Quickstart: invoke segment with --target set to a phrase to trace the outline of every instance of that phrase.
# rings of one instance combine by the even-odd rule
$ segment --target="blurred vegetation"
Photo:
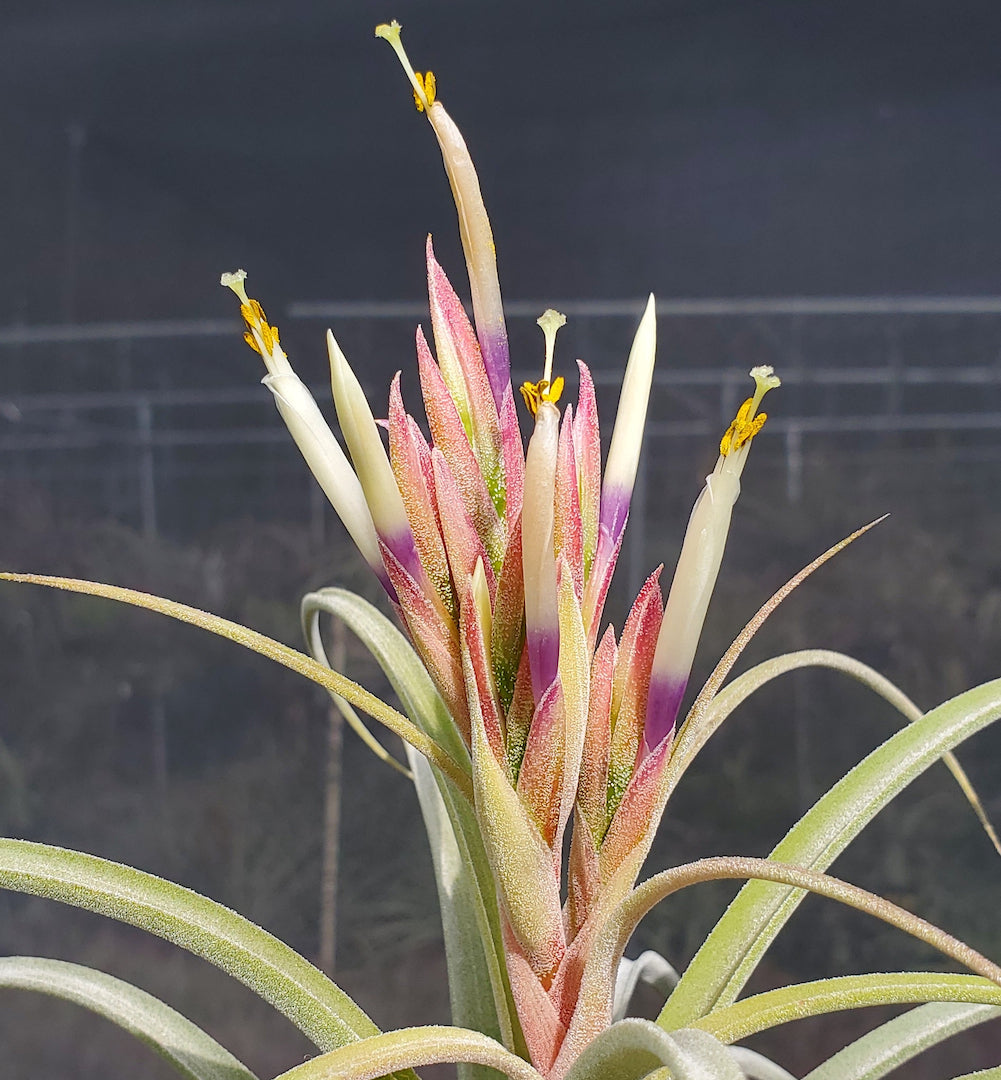
[[[140,611],[26,586],[0,587],[0,827],[4,833],[83,849],[163,874],[232,906],[310,955],[316,955],[326,712],[322,695],[302,680],[224,641]],[[928,471],[893,469],[890,489],[864,461],[835,474],[814,460],[798,504],[777,499],[778,463],[763,455],[735,516],[732,543],[694,677],[697,684],[750,615],[788,576],[874,511],[898,512],[796,592],[754,641],[742,665],[802,646],[840,649],[879,668],[926,708],[1001,670],[1001,513],[976,475],[923,501]],[[785,676],[756,695],[715,737],[677,792],[650,860],[652,869],[708,854],[765,854],[808,805],[899,724],[891,709],[859,687],[827,671]],[[144,539],[114,522],[58,520],[37,490],[6,488],[2,566],[100,579],[164,594],[212,610],[298,646],[297,598],[308,589],[336,581],[377,599],[377,591],[342,540],[319,546],[305,526],[237,522],[185,544]],[[337,979],[384,1027],[446,1019],[447,997],[429,854],[412,790],[349,736],[346,741]],[[912,908],[996,958],[1001,952],[997,897],[1001,864],[945,769],[936,767],[889,807],[835,865],[834,872]],[[287,1024],[207,965],[131,930],[41,901],[0,893],[0,952],[51,955],[87,963],[130,979],[179,1007],[266,1076],[288,1067],[310,1050]],[[141,1046],[73,1008],[21,993],[1,993],[0,1032],[14,1080],[42,1075],[94,1080],[112,1075],[168,1076]],[[808,901],[779,939],[755,986],[855,971],[939,966],[938,958],[880,925],[826,903]],[[686,964],[734,889],[704,885],[673,898],[646,919],[632,948],[657,948],[679,967]],[[761,1045],[795,1072],[806,1068],[877,1018],[872,1014],[779,1032]],[[670,566],[680,542],[697,469],[671,465],[643,553]],[[990,813],[1001,820],[1001,731],[988,731],[959,751]],[[997,1063],[997,1024],[947,1050],[953,1072]],[[380,694],[387,690],[361,648],[350,649],[348,673]],[[932,1060],[908,1066],[908,1077],[938,1076]],[[621,584],[609,607],[617,626],[626,600]]]

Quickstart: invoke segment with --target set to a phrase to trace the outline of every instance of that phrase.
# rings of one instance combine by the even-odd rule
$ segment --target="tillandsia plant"
[[[914,914],[823,872],[866,823],[909,782],[943,756],[996,846],[996,838],[951,748],[1001,715],[1001,679],[978,687],[924,714],[878,673],[847,656],[816,649],[775,657],[724,683],[748,640],[784,597],[867,527],[827,550],[768,600],[738,635],[683,718],[680,710],[754,436],[766,421],[761,399],[780,382],[769,367],[752,369],[753,390],[721,438],[718,460],[694,506],[665,604],[657,569],[644,584],[618,637],[601,617],[626,526],[654,367],[656,332],[654,299],[646,305],[631,347],[603,474],[594,381],[580,361],[578,404],[560,409],[565,376],[554,372],[559,313],[544,312],[541,378],[514,391],[492,234],[473,166],[461,135],[437,98],[434,75],[412,70],[394,22],[375,31],[395,48],[439,144],[456,205],[472,297],[473,323],[427,243],[427,274],[434,353],[420,328],[415,343],[427,429],[406,411],[397,374],[382,427],[332,333],[327,336],[334,404],[347,455],[293,368],[259,302],[249,297],[242,269],[221,279],[239,298],[248,341],[268,368],[264,381],[304,458],[384,590],[397,622],[346,589],[325,589],[305,597],[301,613],[310,656],[197,609],[111,585],[23,574],[5,576],[142,605],[226,636],[303,674],[328,690],[353,726],[381,756],[389,757],[355,711],[361,710],[403,738],[431,844],[439,890],[455,1026],[380,1032],[358,1006],[302,957],[231,911],[164,880],[90,856],[18,840],[0,840],[0,884],[130,921],[206,957],[261,994],[311,1038],[322,1054],[283,1073],[285,1080],[402,1076],[425,1063],[456,1062],[466,1080],[500,1074],[519,1079],[790,1077],[784,1069],[733,1043],[790,1019],[864,1005],[912,1002],[920,1007],[878,1028],[810,1073],[810,1080],[881,1076],[945,1036],[1001,1014],[1001,967]],[[789,832],[768,860],[722,856],[671,868],[636,884],[669,798],[700,749],[739,703],[777,675],[810,664],[840,670],[886,698],[909,723],[843,778]],[[969,971],[865,974],[782,988],[737,1001],[760,957],[808,890],[856,907],[917,937]],[[56,961],[13,957],[0,960],[0,986],[21,986],[68,998],[106,1015],[152,1044],[187,1077],[236,1080],[253,1074],[208,1036],[161,1002],[102,973]],[[656,953],[624,961],[624,950],[639,920],[660,900],[689,885],[718,878],[749,879],[681,977]],[[343,620],[366,644],[395,689],[402,712],[328,667],[320,625],[323,614]],[[630,994],[641,977],[661,988],[668,1000],[656,1022],[627,1018]],[[525,449],[518,416],[522,404],[533,428]]]

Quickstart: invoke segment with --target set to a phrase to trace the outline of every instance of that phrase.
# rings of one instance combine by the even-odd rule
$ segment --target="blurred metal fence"
[[[748,388],[747,371],[754,364],[770,363],[780,372],[785,386],[761,439],[762,453],[782,472],[787,498],[799,500],[812,462],[822,462],[833,439],[843,456],[904,451],[914,465],[947,459],[955,467],[1001,466],[1001,298],[987,297],[847,298],[660,301],[659,357],[645,453],[633,510],[641,524],[628,557],[631,585],[639,578],[648,514],[659,505],[671,471],[706,464],[706,440],[713,444]],[[68,513],[110,515],[153,533],[189,540],[234,517],[302,520],[322,536],[327,515],[317,488],[308,479],[264,389],[256,385],[258,360],[244,348],[236,319],[9,327],[0,332],[0,493],[39,488]],[[340,303],[290,304],[281,323],[285,347],[321,402],[327,400],[322,330],[332,324],[378,410],[393,370],[404,368],[404,395],[417,402],[412,327],[428,315],[421,303]],[[515,378],[538,378],[543,343],[533,320],[545,306],[556,306],[570,317],[556,348],[561,369],[575,378],[571,357],[585,358],[594,373],[607,438],[629,340],[642,305],[628,301],[509,303],[508,312]],[[700,449],[688,456],[672,450],[694,439]]]

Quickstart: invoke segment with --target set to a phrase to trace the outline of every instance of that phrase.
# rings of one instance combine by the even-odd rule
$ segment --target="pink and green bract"
[[[477,179],[462,137],[434,94],[434,76],[412,72],[393,24],[376,31],[396,47],[438,140],[456,201],[473,300],[475,329],[428,241],[426,257],[433,348],[418,327],[416,349],[426,427],[407,411],[397,374],[390,387],[387,412],[388,449],[363,391],[332,334],[327,334],[333,392],[345,453],[295,373],[260,305],[246,296],[243,271],[222,278],[240,297],[249,342],[268,365],[266,383],[307,462],[365,558],[379,577],[470,755],[476,820],[493,874],[510,986],[531,1061],[547,1077],[562,1078],[585,1045],[611,1022],[613,980],[583,980],[589,947],[614,907],[633,886],[663,810],[663,778],[680,705],[718,569],[749,443],[765,419],[757,405],[776,380],[768,368],[752,371],[757,386],[722,440],[719,460],[695,506],[665,609],[657,569],[637,596],[620,635],[601,627],[602,612],[626,526],[652,379],[656,343],[655,302],[650,296],[631,347],[604,474],[594,385],[588,366],[579,361],[578,406],[558,406],[564,379],[552,377],[554,338],[563,317],[549,311],[540,321],[547,338],[544,378],[520,388],[535,424],[526,452],[521,436],[492,238]]]

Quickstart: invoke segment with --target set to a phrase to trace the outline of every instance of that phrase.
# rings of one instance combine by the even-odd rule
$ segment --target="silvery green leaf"
[[[873,668],[845,654],[830,650],[811,649],[783,654],[760,663],[741,674],[716,694],[693,724],[682,731],[669,768],[683,772],[712,735],[744,700],[767,683],[785,673],[810,667],[826,668],[840,672],[860,683],[884,699],[910,724],[924,716],[922,710],[892,682]],[[987,816],[981,801],[962,766],[950,751],[942,755],[943,762],[952,774],[995,849],[1001,855],[1001,841]]]
[[[471,797],[467,763],[466,768],[408,718],[365,689],[311,657],[247,627],[196,608],[151,594],[94,581],[30,574],[18,574],[2,572],[0,580],[41,585],[66,591],[98,596],[154,611],[209,631],[259,653],[341,696],[413,745],[452,779],[459,789]]]
[[[462,1063],[481,1066],[496,1080],[498,1075],[514,1080],[544,1080],[541,1074],[528,1062],[481,1033],[462,1028],[435,1025],[395,1030],[374,1036],[305,1062],[283,1073],[275,1080],[374,1080],[391,1070],[443,1063]]]
[[[944,1002],[1001,1007],[1001,978],[997,981],[980,976],[945,972],[914,972],[913,971],[841,976],[784,986],[742,999],[729,1005],[718,1007],[694,1023],[695,1027],[708,1032],[726,1044],[739,1042],[757,1033],[790,1022],[839,1011],[866,1007]]]
[[[323,1051],[379,1033],[376,1025],[346,993],[288,946],[230,909],[183,887],[141,871],[86,854],[32,842],[0,838],[0,887],[67,903],[139,927],[204,958],[239,980],[288,1018]]]
[[[688,1029],[667,1033],[652,1022],[640,1019],[627,1019],[615,1023],[590,1042],[567,1073],[566,1080],[640,1080],[666,1068],[673,1080],[745,1080],[745,1075],[723,1044],[705,1032]]]
[[[624,957],[620,960],[616,978],[613,1003],[613,1021],[624,1019],[638,984],[642,982],[658,990],[665,999],[677,984],[680,978],[678,972],[658,953],[652,950],[647,950],[634,960]]]
[[[734,1046],[729,1048],[730,1054],[742,1070],[748,1080],[797,1080],[794,1076],[781,1066],[753,1050],[744,1047]]]
[[[992,723],[1001,715],[1001,680],[994,680],[947,701],[890,738],[868,756],[816,803],[770,854],[774,861],[824,871],[871,819],[909,783],[960,742]],[[746,884],[703,944],[657,1020],[667,1030],[689,1024],[718,1006],[735,1000],[766,949],[805,895],[801,890],[759,881]]]
[[[439,772],[432,770],[424,757],[408,748],[408,758],[431,846],[443,926],[453,1019],[456,1024],[483,1032],[513,1049],[517,1040],[518,1025],[505,970],[493,883],[471,807]],[[394,624],[366,600],[347,590],[331,587],[306,596],[302,603],[303,626],[311,650],[321,662],[326,662],[319,635],[319,613],[342,619],[364,644],[386,674],[411,722],[436,739],[444,739],[455,759],[468,761],[468,754],[441,699],[413,648]],[[486,1071],[475,1064],[458,1064],[459,1075],[474,1080],[488,1080]]]
[[[0,958],[0,988],[36,991],[79,1005],[107,1019],[147,1044],[187,1080],[256,1080],[255,1076],[228,1051],[201,1029],[163,1002],[133,985],[94,969],[58,960],[33,957],[11,956]]]
[[[639,983],[643,982],[658,991],[666,998],[679,981],[680,975],[660,954],[652,950],[647,950],[634,960],[624,957],[620,960],[614,995],[613,1022],[624,1019],[632,997]],[[735,1062],[740,1066],[748,1080],[796,1080],[788,1071],[756,1052],[743,1047],[729,1047],[728,1052]]]
[[[314,657],[326,664],[319,627],[319,614],[325,613],[342,620],[364,643],[385,674],[409,718],[468,771],[469,754],[453,721],[425,669],[407,639],[391,621],[370,603],[351,591],[339,588],[325,588],[306,595],[300,604],[304,635]]]
[[[917,1007],[877,1027],[846,1047],[808,1074],[804,1080],[878,1080],[925,1050],[964,1030],[1001,1016],[1001,1008],[987,1005],[944,1002],[934,1002]]]
[[[430,844],[438,892],[446,954],[452,1018],[457,1025],[479,1031],[509,1045],[514,1041],[511,1018],[515,1013],[508,1001],[501,957],[486,942],[480,926],[489,922],[484,903],[468,858],[464,857],[451,824],[445,804],[430,766],[422,756],[408,747],[407,752]],[[459,1063],[456,1068],[460,1080],[493,1080],[491,1071],[475,1064]]]

